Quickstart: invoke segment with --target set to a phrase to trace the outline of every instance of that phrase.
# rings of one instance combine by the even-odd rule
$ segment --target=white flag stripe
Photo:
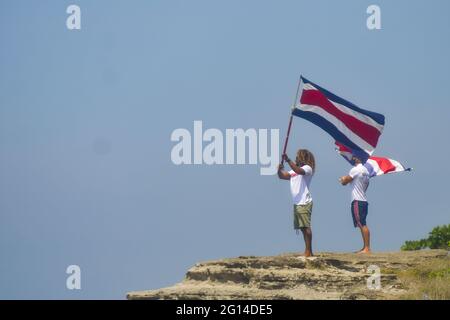
[[[371,118],[366,115],[363,114],[355,111],[345,106],[335,102],[331,100],[329,100],[333,105],[341,111],[369,125],[374,127],[381,133],[384,127],[384,126],[379,124]]]
[[[376,176],[381,175],[385,173],[380,169],[380,168],[377,162],[373,160],[370,159],[370,157],[367,161],[367,163],[369,163],[372,167],[374,171]]]
[[[309,83],[307,83],[303,85],[303,90],[316,90],[318,89]]]
[[[388,160],[396,167],[396,171],[399,170],[403,171],[404,169],[405,171],[405,167],[399,162],[395,160],[391,159]]]

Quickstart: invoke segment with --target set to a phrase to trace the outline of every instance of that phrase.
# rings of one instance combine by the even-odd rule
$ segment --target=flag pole
[[[287,147],[291,129],[293,118],[293,113],[292,115],[293,110],[291,110],[287,132],[284,145],[283,151],[282,155],[286,153]],[[300,88],[301,82],[301,75],[300,75],[298,83],[297,90],[293,106],[294,108],[297,102]],[[284,158],[281,163],[284,164]]]

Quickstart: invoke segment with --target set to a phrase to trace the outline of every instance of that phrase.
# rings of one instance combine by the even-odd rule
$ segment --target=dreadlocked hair
[[[300,164],[309,165],[312,169],[314,173],[315,171],[315,160],[314,156],[309,150],[305,149],[299,149],[297,152],[296,161],[299,166]]]

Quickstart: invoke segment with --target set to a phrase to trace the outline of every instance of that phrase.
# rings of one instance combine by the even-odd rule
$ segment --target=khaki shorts
[[[303,205],[294,205],[294,211],[293,209],[294,217],[294,229],[306,228],[311,226],[311,216],[312,212],[313,202],[311,201],[310,203]]]

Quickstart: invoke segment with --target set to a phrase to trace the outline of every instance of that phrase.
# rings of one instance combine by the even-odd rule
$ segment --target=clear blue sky
[[[450,158],[449,145],[450,1],[437,1],[161,1],[33,1],[1,0],[0,5],[0,298],[124,298],[127,291],[160,288],[182,280],[185,271],[197,261],[242,255],[269,255],[302,250],[304,245],[292,229],[292,208],[288,184],[272,176],[260,176],[258,166],[175,166],[170,159],[170,133],[178,127],[192,130],[193,120],[202,120],[205,128],[279,128],[282,141],[299,73],[360,106],[386,115],[386,126],[375,154],[390,157],[415,168],[415,172],[375,178],[369,189],[370,210],[368,219],[375,251],[398,250],[404,240],[425,237],[432,227],[450,222],[448,195],[449,172],[443,162]],[[335,153],[332,138],[305,120],[295,119],[289,150],[291,157],[299,146],[309,148],[317,157],[317,173],[311,186],[315,203],[313,215],[314,246],[316,251],[352,251],[360,248],[360,233],[353,228],[349,210],[350,190],[339,185],[336,179],[351,168]],[[82,291],[66,290],[66,266],[77,263],[82,269]],[[78,4],[82,12],[82,30],[70,32],[65,26],[67,5]],[[370,32],[366,27],[366,9],[371,3],[381,6],[382,30]]]

